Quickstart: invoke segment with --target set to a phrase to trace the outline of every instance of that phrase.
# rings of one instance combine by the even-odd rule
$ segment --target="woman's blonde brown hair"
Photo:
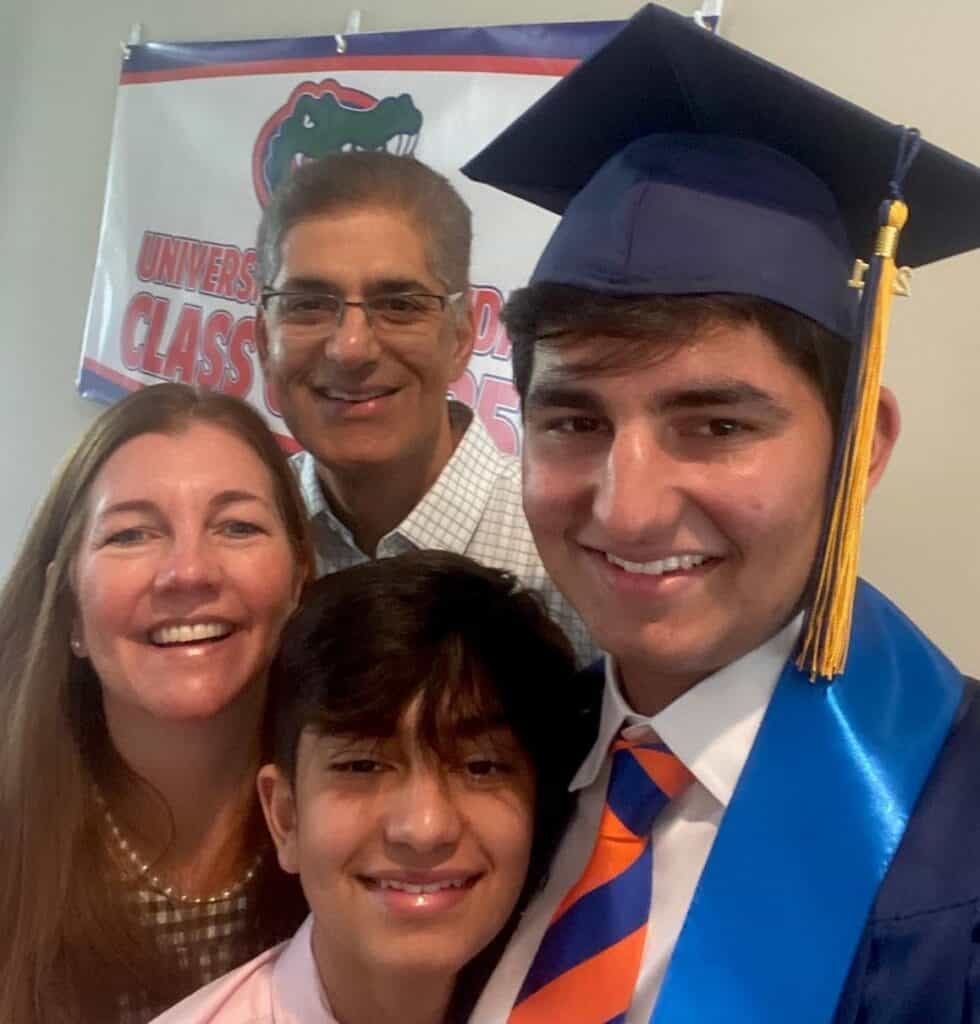
[[[37,513],[0,596],[0,912],[4,935],[0,947],[0,1021],[21,1024],[63,1024],[113,1018],[120,991],[167,986],[165,970],[155,979],[146,958],[153,954],[131,919],[116,866],[107,853],[103,815],[95,800],[93,782],[126,773],[106,731],[99,682],[88,661],[73,657],[69,644],[76,608],[69,574],[86,525],[88,491],[107,460],[126,442],[147,433],[177,434],[196,422],[221,426],[248,445],[267,467],[300,574],[310,577],[314,560],[303,505],[286,458],[258,413],[237,399],[176,384],[161,384],[132,394],[100,416],[62,466]]]

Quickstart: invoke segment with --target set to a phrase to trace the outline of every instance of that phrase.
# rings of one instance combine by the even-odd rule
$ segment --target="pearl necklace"
[[[243,890],[254,878],[264,859],[264,852],[259,852],[246,872],[239,880],[220,892],[209,896],[188,896],[178,891],[175,886],[168,884],[152,871],[150,863],[141,858],[127,838],[123,835],[110,810],[101,792],[96,790],[96,798],[103,812],[104,818],[119,852],[130,864],[134,872],[134,878],[144,883],[152,890],[172,903],[191,905],[209,905],[228,900]]]

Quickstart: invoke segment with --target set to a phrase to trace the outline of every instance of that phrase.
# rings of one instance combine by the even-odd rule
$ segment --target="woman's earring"
[[[85,656],[84,647],[81,639],[75,635],[70,638],[70,647],[73,653],[76,657],[81,658]]]

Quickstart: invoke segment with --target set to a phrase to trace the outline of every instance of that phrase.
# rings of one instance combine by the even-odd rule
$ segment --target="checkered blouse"
[[[153,933],[163,956],[175,960],[189,974],[186,992],[176,994],[178,1000],[249,960],[286,937],[281,926],[263,927],[256,919],[258,889],[264,870],[260,868],[246,886],[224,899],[197,904],[166,896],[145,886],[134,886],[131,895],[139,921]],[[146,1024],[165,1010],[176,1000],[154,1001],[146,992],[126,992],[120,996],[118,1024]],[[276,870],[274,863],[268,870]]]

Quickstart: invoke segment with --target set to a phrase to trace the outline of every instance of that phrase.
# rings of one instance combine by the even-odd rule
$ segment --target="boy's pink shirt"
[[[312,917],[308,917],[292,939],[269,950],[196,992],[154,1020],[150,1024],[337,1024],[323,993],[311,946]]]

